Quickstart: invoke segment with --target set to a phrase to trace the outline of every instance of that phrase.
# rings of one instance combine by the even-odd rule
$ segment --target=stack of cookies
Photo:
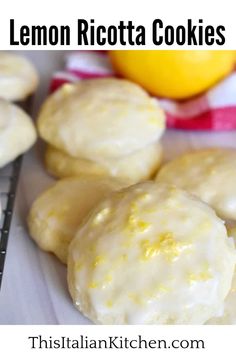
[[[127,81],[114,79],[101,79],[87,80],[74,84],[66,84],[47,99],[41,110],[38,121],[38,128],[40,136],[48,143],[45,160],[47,168],[51,174],[59,178],[78,175],[92,175],[118,178],[128,185],[147,179],[155,173],[160,164],[162,152],[159,140],[165,130],[165,117],[156,100],[152,99],[145,91],[135,84]]]

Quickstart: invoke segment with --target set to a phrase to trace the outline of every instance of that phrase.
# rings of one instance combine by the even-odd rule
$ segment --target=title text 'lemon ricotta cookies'
[[[68,279],[69,289],[75,305],[82,313],[96,323],[105,324],[202,324],[222,310],[224,300],[230,289],[236,259],[234,247],[228,238],[224,224],[209,206],[181,190],[169,185],[144,182],[112,194],[97,207],[78,231],[69,248],[68,263]]]
[[[12,101],[19,101],[23,100],[36,90],[38,83],[38,75],[35,69],[31,63],[27,58],[20,56],[14,53],[4,52],[0,52],[0,97]]]
[[[195,195],[213,207],[221,218],[236,220],[236,149],[210,148],[187,153],[171,161],[164,166],[157,175],[156,180],[158,182],[164,182],[173,184]]]
[[[54,253],[63,263],[67,263],[67,258],[68,246],[84,218],[96,204],[114,190],[120,189],[123,186],[117,182],[110,179],[98,178],[71,178],[63,179],[57,182],[51,187],[44,192],[36,199],[31,208],[28,218],[28,225],[30,235],[43,250]]]
[[[31,119],[22,109],[15,105],[7,101],[0,99],[0,168],[13,160],[18,156],[28,150],[35,143],[37,135],[36,130]]]

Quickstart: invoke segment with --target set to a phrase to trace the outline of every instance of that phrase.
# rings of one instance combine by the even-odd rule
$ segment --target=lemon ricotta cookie
[[[67,178],[57,182],[38,197],[33,204],[29,213],[28,222],[29,233],[41,249],[54,253],[63,263],[67,263],[67,256],[68,246],[75,234],[83,219],[99,201],[113,191],[121,188],[121,184],[110,179],[81,177],[82,178]]]
[[[162,167],[158,174],[157,173],[156,181],[170,183],[182,188],[198,197],[213,207],[221,218],[236,220],[236,149],[210,148],[187,153],[171,161]]]
[[[7,101],[0,99],[0,167],[2,167],[8,163],[13,160],[18,156],[26,151],[35,143],[37,134],[36,135],[36,130],[31,119],[22,109],[15,105]]]
[[[35,91],[38,85],[38,76],[36,71],[30,61],[26,58],[12,53],[6,52],[0,52],[0,97],[12,101],[19,101],[24,99],[28,96]]]
[[[105,159],[112,159],[124,157],[148,146],[153,143],[157,142],[163,133],[165,126],[165,119],[163,111],[159,106],[156,100],[152,98],[141,88],[137,85],[128,81],[114,78],[107,79],[96,79],[84,80],[75,84],[67,84],[63,86],[49,97],[43,105],[38,120],[38,127],[40,136],[48,143],[72,156],[76,158],[82,158],[99,162]]]
[[[114,193],[95,208],[80,229],[69,247],[68,264],[68,283],[70,292],[75,305],[82,313],[96,323],[103,324],[202,324],[220,312],[231,285],[236,259],[234,247],[227,237],[226,229],[223,222],[208,205],[183,191],[169,185],[145,182]]]
[[[103,161],[103,163],[97,163],[97,162],[80,158],[74,158],[48,144],[45,155],[45,161],[46,167],[49,173],[56,177],[61,178],[73,176],[89,175],[100,176],[113,177],[118,179],[122,179],[125,184],[130,185],[149,178],[155,174],[161,163],[162,159],[162,146],[158,143],[149,146],[132,154],[120,159]]]

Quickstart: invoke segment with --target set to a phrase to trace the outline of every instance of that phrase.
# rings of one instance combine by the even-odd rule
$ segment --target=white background
[[[137,353],[135,352],[146,353],[166,353],[170,354],[174,353],[178,354],[187,353],[209,354],[224,353],[231,354],[235,353],[235,343],[234,345],[235,330],[234,326],[206,326],[151,326],[97,326],[95,331],[95,326],[30,326],[0,327],[0,332],[1,340],[0,345],[1,353],[7,354],[18,353],[25,353],[23,354],[33,353],[37,354],[46,352],[69,353],[76,353],[80,352],[87,353],[93,353],[97,351],[93,349],[80,350],[78,349],[63,350],[51,349],[44,350],[36,349],[30,349],[31,341],[27,337],[40,335],[47,340],[51,335],[53,339],[57,339],[63,336],[73,339],[78,339],[80,335],[87,336],[91,339],[102,339],[111,336],[120,336],[127,337],[131,339],[136,339],[137,335],[142,335],[142,338],[148,340],[155,339],[157,340],[164,339],[169,342],[175,339],[187,339],[202,339],[205,343],[205,349],[153,349],[146,349],[138,350],[134,349],[126,350],[96,350],[100,353],[121,352]]]
[[[200,47],[176,46],[178,45],[157,47],[152,43],[151,32],[151,26],[154,19],[161,18],[166,25],[185,25],[188,17],[197,23],[198,19],[202,18],[205,25],[223,25],[226,29],[226,42],[224,46],[219,46],[215,45],[210,47],[212,49],[232,49],[236,48],[236,34],[235,5],[234,1],[226,0],[219,1],[205,0],[192,1],[184,0],[166,0],[162,1],[154,0],[147,0],[143,1],[133,0],[121,0],[117,1],[105,0],[88,0],[84,1],[74,0],[63,1],[49,0],[43,0],[39,1],[25,0],[18,1],[8,0],[1,6],[0,17],[0,49],[13,49],[9,44],[10,32],[9,28],[10,18],[15,19],[16,37],[20,26],[25,25],[29,26],[36,25],[69,25],[71,28],[71,48],[58,46],[32,47],[29,45],[14,49],[49,49],[53,50],[58,49],[78,49],[77,42],[77,19],[82,18],[89,19],[94,18],[97,25],[118,25],[119,21],[123,21],[132,20],[135,25],[143,25],[146,29],[146,47],[141,49],[177,49],[210,48],[205,45]],[[90,49],[110,49],[115,47],[106,45],[106,47],[94,46]],[[128,49],[128,46],[117,45],[114,49]],[[85,45],[84,50],[90,47]]]

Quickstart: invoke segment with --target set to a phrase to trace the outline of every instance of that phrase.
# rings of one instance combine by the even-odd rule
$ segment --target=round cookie
[[[144,90],[135,84],[125,80],[110,78],[108,79],[97,79],[83,80],[75,84],[68,84],[64,85],[47,99],[43,105],[38,120],[38,128],[40,136],[48,143],[74,157],[97,161],[102,161],[106,159],[120,158],[135,152],[157,141],[162,134],[165,128],[165,118],[163,110],[159,106],[156,99],[150,98]]]
[[[173,184],[193,194],[213,207],[221,218],[236,220],[236,150],[232,149],[214,148],[209,149],[204,149],[187,153],[164,165],[157,175],[156,180],[158,182],[164,182]]]
[[[90,175],[105,176],[109,176],[120,179],[127,185],[133,184],[150,178],[157,170],[161,163],[162,157],[162,148],[160,144],[152,144],[144,149],[120,159],[112,160],[107,160],[100,164],[93,161],[86,160],[84,159],[74,158],[63,152],[49,145],[47,147],[45,155],[45,161],[46,167],[50,174],[56,177],[61,178],[73,176]]]
[[[214,211],[206,204],[186,193],[171,186],[150,181],[135,185],[114,193],[95,208],[78,232],[69,247],[68,264],[68,281],[69,289],[75,305],[82,313],[96,323],[105,324],[202,324],[220,311],[231,284],[236,258],[232,244],[229,242],[223,221],[217,217]]]
[[[6,52],[0,52],[0,97],[12,101],[19,101],[24,99],[28,96],[35,91],[38,85],[38,76],[36,70],[28,59],[12,53]]]
[[[103,198],[113,191],[122,188],[119,183],[110,179],[88,178],[68,178],[59,181],[39,196],[32,205],[28,218],[28,226],[30,235],[43,250],[53,252],[63,263],[67,263],[67,256],[68,246],[84,218],[93,207]]]
[[[35,143],[36,139],[36,130],[31,119],[22,109],[15,105],[7,101],[0,99],[0,168],[16,158],[18,156],[28,150]]]

